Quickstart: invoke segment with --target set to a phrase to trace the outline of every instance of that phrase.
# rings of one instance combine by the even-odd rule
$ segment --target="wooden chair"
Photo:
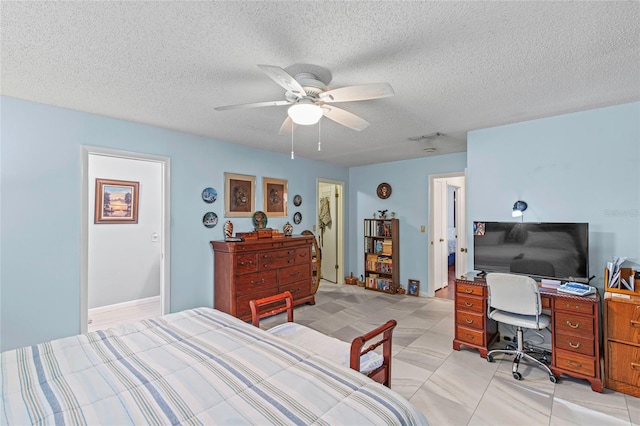
[[[396,320],[389,320],[383,325],[361,336],[356,337],[350,344],[326,335],[293,321],[293,296],[289,291],[280,294],[250,301],[250,306],[252,314],[252,324],[258,328],[261,318],[287,311],[287,323],[272,328],[266,331],[298,344],[304,348],[338,362],[357,371],[361,372],[374,380],[390,388],[391,384],[392,336],[393,330],[397,324]],[[373,351],[382,344],[382,355]],[[312,349],[308,347],[309,342],[314,342]],[[366,342],[372,342],[369,346],[365,347]]]

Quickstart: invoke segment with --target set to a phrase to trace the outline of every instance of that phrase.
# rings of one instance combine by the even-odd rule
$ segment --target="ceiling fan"
[[[389,83],[377,83],[357,85],[327,90],[327,85],[331,80],[331,73],[324,68],[309,64],[301,64],[288,67],[288,71],[278,66],[266,65],[257,66],[274,81],[285,89],[284,100],[250,103],[216,107],[215,110],[222,111],[226,110],[289,105],[288,114],[281,127],[279,133],[284,134],[290,133],[296,125],[307,125],[316,124],[323,116],[351,129],[361,131],[371,124],[359,116],[330,104],[335,103],[368,100],[393,96],[394,92]]]

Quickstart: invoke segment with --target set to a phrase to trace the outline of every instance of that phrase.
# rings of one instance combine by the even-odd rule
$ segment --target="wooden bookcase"
[[[364,280],[366,289],[384,292],[392,294],[396,293],[397,289],[400,284],[399,247],[399,223],[398,219],[364,219]]]

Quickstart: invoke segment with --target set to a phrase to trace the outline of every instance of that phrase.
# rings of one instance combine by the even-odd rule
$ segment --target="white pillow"
[[[305,326],[294,322],[287,322],[271,328],[266,332],[278,336],[314,353],[341,364],[350,368],[350,356],[351,344],[321,333]],[[361,356],[360,361],[360,373],[367,374],[381,366],[383,362],[383,356],[373,351],[371,351]]]

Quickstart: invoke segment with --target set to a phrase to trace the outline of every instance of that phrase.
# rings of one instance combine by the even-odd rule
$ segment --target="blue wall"
[[[289,194],[301,194],[305,200],[314,200],[316,192],[316,178],[348,182],[348,169],[298,158],[292,161],[289,156],[216,141],[192,135],[10,98],[1,97],[1,215],[0,349],[5,350],[78,333],[80,329],[80,280],[81,144],[171,157],[171,285],[170,304],[172,312],[198,306],[213,306],[213,255],[208,241],[223,238],[224,206],[224,171],[257,176],[257,207],[262,208],[262,176],[288,179]],[[294,229],[295,234],[311,228],[315,222],[315,203],[305,202],[299,209],[304,221]],[[211,230],[201,224],[203,214],[210,210],[217,212],[221,223]],[[221,197],[209,206],[201,200],[201,191],[208,186],[216,188]],[[233,218],[234,230],[239,231],[252,229],[251,218]],[[272,218],[268,225],[280,229],[287,219],[292,222],[293,210],[287,218]]]
[[[349,247],[349,270],[358,276],[364,273],[364,219],[372,217],[375,211],[387,209],[389,214],[395,212],[400,224],[400,282],[405,288],[408,278],[416,279],[423,283],[421,287],[427,290],[428,274],[429,186],[429,175],[456,172],[464,172],[466,165],[466,153],[458,153],[351,168],[349,172],[349,204],[351,208],[351,215],[349,219],[348,236],[351,243]],[[378,184],[383,182],[389,183],[392,189],[392,195],[386,200],[378,199],[376,192]],[[423,224],[428,232],[419,232]]]
[[[525,200],[529,205],[523,216],[525,222],[588,222],[590,227],[590,275],[597,275],[591,284],[602,289],[605,264],[613,256],[627,256],[631,266],[640,264],[640,102],[621,105],[470,132],[468,136],[468,199],[468,227],[475,220],[498,221],[512,221],[511,210],[515,200]],[[468,247],[472,256],[472,233],[469,233]]]

